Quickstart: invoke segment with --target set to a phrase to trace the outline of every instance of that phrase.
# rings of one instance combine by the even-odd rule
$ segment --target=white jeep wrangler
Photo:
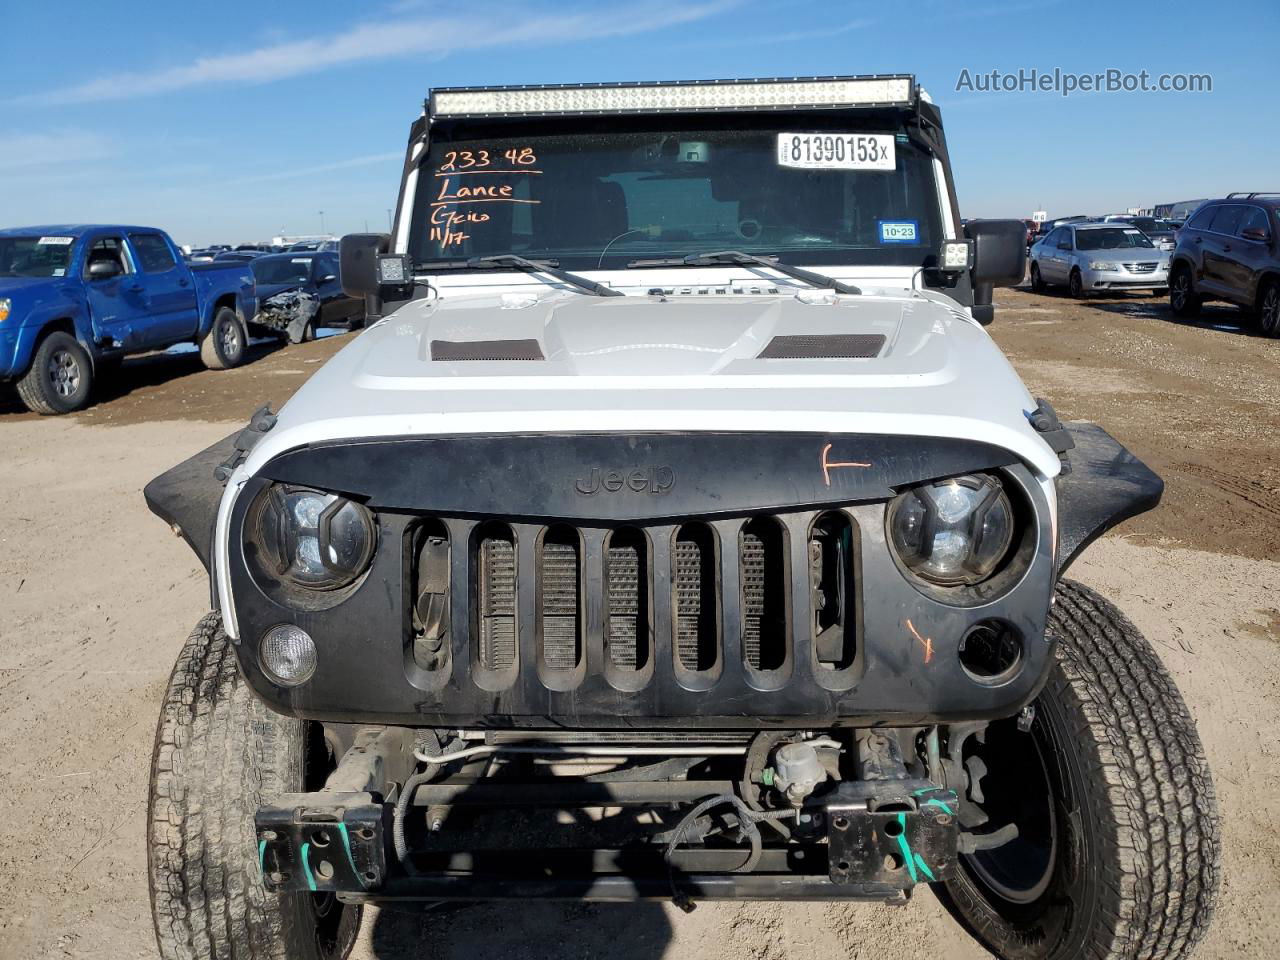
[[[1032,398],[987,334],[994,285],[1021,281],[1026,253],[1021,222],[960,222],[940,113],[909,75],[818,79],[435,90],[411,131],[393,236],[355,235],[342,241],[342,283],[380,318],[318,371],[284,408],[153,481],[146,494],[154,511],[181,529],[210,571],[213,609],[188,639],[167,693],[156,743],[150,812],[151,884],[161,954],[335,958],[350,950],[363,903],[531,898],[624,899],[906,900],[918,883],[932,883],[974,935],[1003,958],[1183,958],[1205,932],[1217,892],[1218,832],[1213,786],[1190,714],[1153,650],[1113,605],[1062,574],[1092,538],[1159,501],[1162,481],[1096,425],[1060,423],[1049,404]]]

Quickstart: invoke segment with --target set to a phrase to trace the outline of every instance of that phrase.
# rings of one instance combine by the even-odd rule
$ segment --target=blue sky
[[[1280,36],[1280,5],[1273,0],[1095,2],[1091,0],[925,0],[916,3],[716,0],[648,0],[446,4],[424,0],[377,0],[361,4],[275,0],[137,4],[73,4],[57,8],[0,1],[0,226],[81,220],[145,222],[167,227],[181,243],[238,242],[321,230],[338,233],[387,227],[408,128],[430,87],[451,85],[914,72],[942,107],[965,216],[1095,213],[1247,189],[1280,188],[1274,168],[1280,140],[1274,105],[1274,44]],[[1213,93],[988,94],[955,90],[959,75],[1020,68],[1088,73],[1105,70],[1211,73]]]

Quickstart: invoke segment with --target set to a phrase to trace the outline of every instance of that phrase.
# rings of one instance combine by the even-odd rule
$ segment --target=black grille
[[[761,359],[866,359],[878,356],[886,341],[885,335],[877,334],[832,334],[828,335],[775,335],[757,357]]]
[[[544,359],[539,343],[536,339],[523,339],[519,340],[457,341],[431,340],[431,356],[434,361],[540,361]]]
[[[771,689],[791,677],[798,652],[805,671],[846,671],[854,665],[857,631],[854,568],[856,529],[846,510],[638,527],[607,528],[521,522],[439,520],[440,548],[424,554],[418,565],[416,590],[436,603],[458,603],[473,613],[469,618],[428,606],[432,621],[451,625],[453,650],[471,645],[479,685],[494,692],[534,678],[554,690],[573,690],[587,677],[605,674],[617,690],[639,690],[652,679],[655,661],[673,667],[690,690],[706,689],[726,672],[750,670]],[[448,543],[471,544],[470,554],[455,561],[471,575],[450,585],[442,567],[454,563]]]

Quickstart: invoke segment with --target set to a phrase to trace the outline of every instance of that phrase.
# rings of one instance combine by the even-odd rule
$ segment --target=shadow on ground
[[[656,903],[598,904],[539,901],[512,901],[508,902],[446,905],[424,911],[413,908],[379,910],[372,924],[372,955],[380,960],[548,960],[607,957],[611,960],[659,960],[672,940],[673,931],[662,906]]]
[[[1081,304],[1093,309],[1124,316],[1150,317],[1182,326],[1212,330],[1246,336],[1262,336],[1249,315],[1239,308],[1224,304],[1205,304],[1198,318],[1185,318],[1174,315],[1166,300],[1143,301],[1139,299],[1106,301],[1086,300]]]

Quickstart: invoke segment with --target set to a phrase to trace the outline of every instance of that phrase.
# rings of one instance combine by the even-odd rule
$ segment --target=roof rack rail
[[[1265,197],[1280,197],[1280,191],[1258,191],[1254,192],[1237,192],[1229,193],[1226,199],[1255,199]]]

